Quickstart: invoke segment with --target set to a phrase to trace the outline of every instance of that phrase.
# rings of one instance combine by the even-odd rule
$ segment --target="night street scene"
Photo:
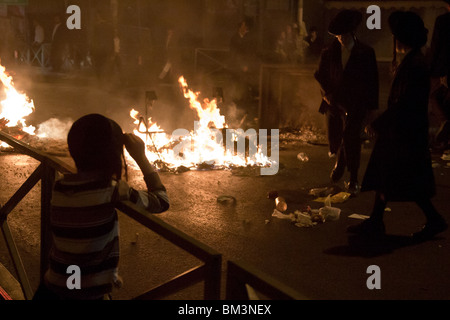
[[[175,317],[280,316],[281,308],[275,301],[291,301],[290,310],[302,309],[302,301],[345,301],[364,300],[445,301],[450,299],[450,146],[450,95],[448,87],[450,64],[450,1],[263,0],[73,0],[0,0],[0,288],[0,300],[18,301],[109,300],[171,301],[167,312]]]

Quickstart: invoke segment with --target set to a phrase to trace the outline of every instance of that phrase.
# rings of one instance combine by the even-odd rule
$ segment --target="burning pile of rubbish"
[[[64,123],[56,119],[52,119],[42,124],[38,128],[27,125],[25,118],[35,111],[34,103],[27,95],[16,90],[12,77],[6,72],[6,68],[0,64],[0,79],[2,86],[2,90],[0,106],[0,130],[6,134],[31,146],[37,149],[56,156],[64,156],[68,155],[67,145],[64,140],[64,136],[68,131],[70,124]],[[7,151],[12,149],[8,144],[0,141],[0,150]]]
[[[200,93],[190,90],[185,79],[181,76],[179,83],[185,97],[189,102],[190,108],[196,112],[198,119],[195,123],[193,131],[181,129],[175,131],[172,135],[168,134],[153,121],[151,117],[141,115],[135,109],[131,110],[130,115],[136,126],[134,133],[146,143],[146,154],[149,160],[156,165],[158,169],[162,171],[178,173],[193,170],[205,170],[243,168],[259,168],[270,167],[277,163],[267,156],[268,152],[267,134],[263,136],[254,130],[233,130],[229,129],[225,119],[217,105],[217,101],[206,99],[199,101]],[[1,131],[37,149],[56,156],[68,156],[66,139],[71,123],[51,119],[37,128],[27,125],[25,119],[35,111],[34,103],[26,94],[20,93],[15,89],[12,77],[7,74],[5,67],[0,66],[0,79],[3,85],[3,95],[1,99],[0,127]],[[12,149],[6,143],[0,142],[2,150]]]

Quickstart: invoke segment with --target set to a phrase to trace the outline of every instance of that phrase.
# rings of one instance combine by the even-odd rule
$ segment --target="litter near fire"
[[[329,221],[336,221],[340,219],[341,209],[328,206],[326,206],[319,209],[312,209],[308,206],[306,210],[301,211],[297,210],[293,213],[285,214],[276,209],[275,209],[271,216],[282,220],[287,220],[291,222],[296,226],[300,228],[318,226],[316,225],[323,224]]]
[[[292,222],[295,226],[303,228],[304,227],[312,227],[317,225],[322,224],[328,221],[336,221],[340,219],[341,209],[333,207],[332,204],[331,196],[327,197],[324,202],[324,206],[319,209],[313,209],[309,206],[303,210],[297,210],[292,213],[287,214],[288,206],[286,200],[282,197],[278,197],[278,192],[272,191],[268,193],[268,198],[273,200],[273,197],[276,196],[275,201],[275,208],[271,217]],[[265,224],[268,224],[267,219]]]
[[[297,159],[302,162],[309,162],[309,157],[304,153],[300,153],[297,155]]]
[[[350,193],[345,192],[341,192],[332,196],[331,194],[326,197],[320,197],[314,200],[316,202],[322,202],[327,203],[329,200],[329,202],[334,204],[339,203],[343,203],[350,199],[351,195]]]

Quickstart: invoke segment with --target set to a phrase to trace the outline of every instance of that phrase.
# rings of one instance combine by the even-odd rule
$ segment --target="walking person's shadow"
[[[396,250],[421,244],[425,241],[414,240],[411,236],[397,235],[388,235],[378,238],[372,238],[362,235],[349,235],[347,245],[343,245],[330,248],[324,251],[325,254],[335,255],[340,256],[357,257],[372,258],[378,256],[389,254]],[[441,238],[437,237],[431,240],[438,240]]]

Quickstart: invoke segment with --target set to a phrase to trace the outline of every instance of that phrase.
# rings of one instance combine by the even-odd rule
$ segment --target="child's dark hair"
[[[68,141],[69,151],[76,164],[77,169],[84,172],[95,171],[102,173],[107,178],[115,177],[117,179],[121,179],[123,166],[125,161],[124,154],[124,136],[121,127],[114,121],[98,114],[91,114],[81,118],[74,123],[68,135]]]

